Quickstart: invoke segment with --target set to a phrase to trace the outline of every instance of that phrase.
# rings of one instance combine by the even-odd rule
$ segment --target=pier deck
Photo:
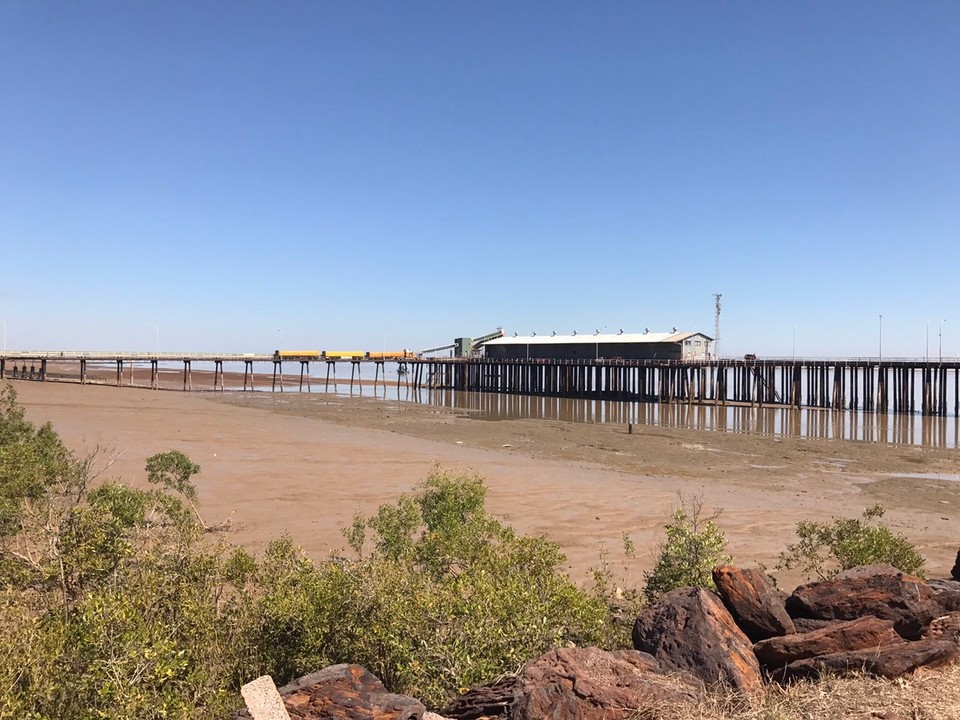
[[[117,386],[123,385],[124,367],[150,366],[150,387],[159,388],[160,365],[183,365],[183,390],[193,390],[192,363],[212,364],[214,389],[224,390],[224,363],[243,364],[243,390],[254,389],[254,364],[272,363],[271,389],[283,391],[283,363],[299,364],[299,390],[310,389],[310,363],[326,362],[326,383],[340,363],[351,363],[351,384],[360,377],[360,365],[375,365],[377,382],[387,362],[395,362],[400,370],[396,381],[417,389],[430,388],[467,391],[660,403],[741,404],[764,406],[824,408],[884,413],[960,416],[960,361],[862,358],[842,359],[783,359],[679,361],[645,360],[527,360],[472,358],[408,358],[395,360],[366,358],[278,358],[273,354],[229,353],[147,353],[123,352],[16,351],[0,353],[0,377],[46,381],[51,363],[77,368],[70,378],[82,384],[88,382],[88,366],[115,367]]]

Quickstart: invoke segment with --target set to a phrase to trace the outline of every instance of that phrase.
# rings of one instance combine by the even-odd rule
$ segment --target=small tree
[[[672,520],[666,527],[667,540],[660,545],[658,558],[653,570],[645,574],[644,596],[651,602],[664,593],[679,587],[695,586],[715,589],[712,577],[713,567],[731,562],[730,556],[724,554],[727,539],[714,522],[719,515],[719,510],[708,517],[703,517],[703,497],[697,496],[688,501],[681,496],[680,505],[673,513]]]
[[[193,476],[200,473],[201,469],[199,465],[195,463],[184,452],[177,450],[171,450],[166,452],[153,455],[146,460],[145,468],[148,481],[153,484],[161,485],[180,494],[186,500],[200,525],[205,530],[209,529],[196,507],[195,501],[197,497],[196,488],[192,481]]]
[[[784,570],[800,569],[807,578],[829,579],[841,571],[860,566],[887,562],[905,573],[922,576],[924,559],[903,535],[896,535],[884,524],[877,522],[884,514],[884,508],[878,504],[864,510],[860,518],[835,518],[829,523],[802,521],[797,524],[796,531],[799,541],[780,554],[777,569]]]

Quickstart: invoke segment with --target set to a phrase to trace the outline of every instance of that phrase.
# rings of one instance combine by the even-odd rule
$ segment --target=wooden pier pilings
[[[411,383],[414,387],[468,391],[662,403],[738,404],[820,408],[944,416],[960,414],[960,362],[893,360],[720,360],[691,362],[642,360],[509,360],[474,358],[464,359],[440,358],[411,360]]]

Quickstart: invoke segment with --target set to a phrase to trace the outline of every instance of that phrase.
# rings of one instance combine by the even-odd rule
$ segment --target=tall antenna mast
[[[715,299],[715,326],[714,353],[715,357],[720,358],[720,327],[721,301],[722,293],[717,293],[714,295]]]

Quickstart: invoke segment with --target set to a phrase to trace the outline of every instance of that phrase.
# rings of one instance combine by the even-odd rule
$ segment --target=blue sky
[[[276,348],[420,348],[502,326],[508,333],[692,329],[713,333],[713,293],[723,292],[722,352],[791,355],[830,356],[877,355],[881,331],[884,356],[922,356],[927,347],[960,356],[960,315],[955,278],[960,262],[960,8],[957,2],[482,2],[57,2],[2,0],[0,15],[0,317],[6,324],[8,348],[153,350],[158,336],[161,350],[264,351]]]

